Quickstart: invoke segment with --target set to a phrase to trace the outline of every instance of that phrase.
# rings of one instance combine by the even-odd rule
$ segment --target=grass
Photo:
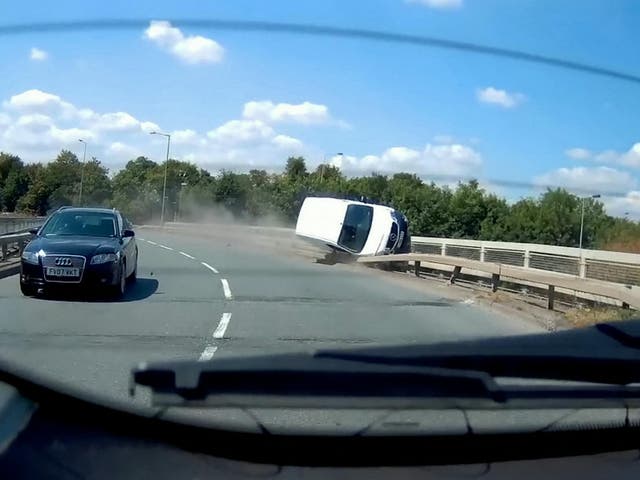
[[[566,320],[570,322],[575,327],[581,327],[590,326],[595,324],[640,318],[640,312],[629,309],[624,309],[617,307],[583,307],[581,308],[574,308],[568,311],[564,314]]]

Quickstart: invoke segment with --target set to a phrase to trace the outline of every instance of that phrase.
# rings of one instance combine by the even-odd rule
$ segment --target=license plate
[[[53,267],[47,267],[47,276],[66,277],[79,277],[80,273],[78,268]]]

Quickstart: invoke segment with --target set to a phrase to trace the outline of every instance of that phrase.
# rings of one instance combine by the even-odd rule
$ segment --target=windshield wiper
[[[640,350],[633,345],[634,335],[619,329],[620,325],[555,333],[498,338],[431,345],[319,351],[315,353],[287,354],[242,358],[218,358],[207,362],[181,361],[141,365],[132,371],[132,391],[135,384],[151,387],[154,405],[195,406],[254,406],[338,408],[390,408],[394,407],[417,408],[435,407],[444,408],[563,408],[568,406],[601,407],[640,405],[640,378]],[[500,377],[514,377],[518,381],[498,382]],[[629,323],[633,330],[639,326]]]

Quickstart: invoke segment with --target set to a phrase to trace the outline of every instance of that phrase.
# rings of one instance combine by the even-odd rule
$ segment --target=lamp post
[[[583,239],[584,220],[585,210],[585,201],[590,198],[593,199],[599,198],[602,196],[599,194],[593,194],[595,195],[585,196],[587,197],[582,197],[581,215],[580,234],[579,244],[579,248],[582,249]]]
[[[87,142],[82,139],[77,140],[82,143],[83,143],[84,147],[82,164],[81,169],[81,175],[79,191],[79,198],[78,200],[79,206],[82,206],[83,181],[84,179],[84,172],[86,157],[87,146]]]
[[[164,171],[163,190],[161,208],[161,220],[160,218],[161,225],[164,225],[164,218],[165,206],[166,194],[167,172],[169,158],[170,148],[170,143],[171,135],[169,134],[153,131],[149,133],[152,135],[159,135],[163,136],[167,138],[167,145],[165,167]]]
[[[327,157],[326,155],[323,155],[323,161],[321,169],[321,173],[320,180],[322,182],[324,178],[324,175]],[[336,156],[340,156],[344,157],[344,154],[340,152],[339,152],[334,155]]]

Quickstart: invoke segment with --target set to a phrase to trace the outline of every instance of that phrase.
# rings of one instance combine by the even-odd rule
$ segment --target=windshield
[[[339,245],[354,252],[361,252],[367,240],[373,219],[373,207],[369,206],[357,205],[348,205],[338,242]]]
[[[607,0],[535,2],[452,0],[406,0],[323,2],[264,1],[154,2],[152,18],[137,2],[35,1],[0,5],[0,319],[0,356],[43,378],[126,404],[150,406],[150,392],[130,396],[131,367],[167,360],[217,365],[228,359],[260,358],[266,370],[276,354],[308,354],[303,364],[279,365],[286,372],[314,365],[313,351],[334,351],[313,381],[335,382],[329,368],[349,371],[350,349],[411,348],[453,343],[480,355],[478,340],[515,339],[539,333],[552,340],[577,329],[638,318],[640,303],[640,2]],[[538,352],[544,341],[529,349],[511,350],[509,359]],[[290,415],[290,424],[325,416]],[[512,366],[540,373],[522,358]],[[247,397],[259,407],[263,399],[257,390]],[[267,383],[243,371],[243,378]]]
[[[40,234],[45,236],[52,235],[83,235],[101,237],[114,237],[116,234],[115,217],[112,215],[96,212],[77,213],[71,212],[62,212],[54,215],[41,229]]]

